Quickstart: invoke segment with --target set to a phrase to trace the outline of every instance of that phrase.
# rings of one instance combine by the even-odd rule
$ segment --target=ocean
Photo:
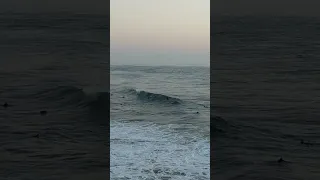
[[[210,71],[209,67],[200,67],[140,66],[111,66],[110,75],[111,110],[110,133],[110,149],[111,179],[115,180],[130,179],[153,180],[151,179],[198,180],[205,180],[210,179]]]
[[[111,179],[210,179],[210,141],[212,145],[212,178],[225,180],[232,179],[277,179],[316,180],[320,179],[319,130],[319,70],[320,22],[318,18],[296,17],[213,17],[213,38],[211,56],[211,75],[208,67],[130,66],[109,66],[109,44],[107,16],[70,14],[0,14],[0,104],[8,103],[8,107],[0,106],[0,179],[95,179],[106,179],[108,175],[107,171],[110,162]],[[286,161],[277,163],[280,156]],[[47,115],[41,115],[39,111],[47,111]],[[110,139],[107,134],[110,122]],[[110,159],[108,145],[110,140]]]
[[[109,153],[107,128],[109,128],[109,51],[108,16],[63,13],[39,14],[6,14],[0,14],[0,105],[0,179],[37,179],[41,180],[66,179],[108,179]],[[39,111],[47,111],[47,115],[41,115]],[[1,106],[7,102],[8,107]]]
[[[212,178],[219,180],[252,180],[256,179],[263,180],[315,180],[320,179],[320,146],[319,142],[320,134],[319,112],[320,98],[319,93],[320,83],[320,19],[313,17],[287,17],[265,16],[261,17],[245,16],[239,17],[221,16],[213,18],[212,30],[211,73],[211,142],[213,147],[212,152]],[[281,156],[284,162],[277,163]]]
[[[109,54],[108,16],[63,13],[39,14],[6,14],[0,14],[0,122],[0,179],[37,179],[41,180],[70,179],[107,179],[109,164],[111,179],[184,179],[209,179],[210,139],[209,117],[210,113],[210,84],[209,67],[166,67],[112,66],[110,71]],[[110,123],[110,140],[108,135]],[[44,110],[48,114],[40,114]]]

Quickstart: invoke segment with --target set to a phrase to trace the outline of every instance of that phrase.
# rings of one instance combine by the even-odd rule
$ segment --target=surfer
[[[41,116],[42,115],[46,115],[47,113],[47,111],[40,111]]]
[[[310,145],[314,145],[312,143],[308,142],[304,142],[303,138],[301,141],[301,144],[304,144],[308,146]]]
[[[8,103],[6,102],[2,105],[6,108],[8,107]]]
[[[278,163],[285,162],[281,156],[280,159],[279,158]]]

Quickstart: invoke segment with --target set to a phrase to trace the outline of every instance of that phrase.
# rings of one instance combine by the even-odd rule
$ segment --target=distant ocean
[[[213,146],[212,154],[213,160],[213,178],[217,180],[251,180],[255,179],[264,180],[285,180],[289,179],[302,180],[320,180],[320,110],[320,82],[320,19],[309,17],[226,17],[214,17],[212,28],[214,32],[212,45],[214,49],[211,53],[211,66],[212,70],[211,83],[211,115],[212,135],[211,142]],[[281,158],[286,161],[281,163],[276,162]]]
[[[110,85],[111,99],[111,120],[110,124],[111,136],[110,142],[111,154],[110,158],[111,170],[111,179],[115,180],[126,179],[137,179],[146,180],[157,179],[206,180],[210,179],[210,128],[209,124],[210,116],[210,71],[209,67],[179,67],[161,66],[157,67],[143,66],[111,66],[111,81]]]
[[[0,133],[0,179],[37,179],[41,180],[72,179],[107,179],[107,170],[109,165],[107,127],[109,112],[109,53],[107,48],[109,44],[107,20],[106,16],[63,14],[0,14]],[[39,111],[47,111],[47,115],[41,116]],[[10,105],[6,108],[2,106],[6,101]]]

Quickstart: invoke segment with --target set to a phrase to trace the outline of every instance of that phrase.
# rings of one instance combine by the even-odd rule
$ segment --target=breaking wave
[[[63,105],[82,106],[82,107],[86,106],[90,106],[109,107],[110,99],[110,93],[106,90],[104,90],[96,88],[80,88],[72,86],[59,86],[57,87],[43,90],[33,95],[36,98],[48,101],[61,102],[58,104]]]
[[[128,92],[137,96],[138,99],[142,101],[156,102],[161,103],[167,103],[176,105],[178,104],[182,104],[182,100],[178,98],[173,97],[162,94],[159,94],[146,91],[140,91],[133,89],[129,89]]]

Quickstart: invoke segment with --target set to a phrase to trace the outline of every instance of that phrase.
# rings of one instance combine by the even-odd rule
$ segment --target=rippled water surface
[[[212,117],[211,122],[212,127],[213,159],[213,178],[222,180],[233,179],[293,179],[302,180],[306,179],[315,180],[320,179],[320,158],[319,154],[320,146],[319,141],[320,133],[319,112],[320,98],[319,93],[320,67],[319,54],[320,36],[320,22],[318,18],[294,17],[218,17],[214,19],[214,38],[211,67],[213,74],[211,78],[211,100],[212,116],[220,116],[221,118]],[[286,162],[279,164],[277,161],[281,156]]]
[[[107,143],[109,139],[106,133],[108,120],[109,100],[108,54],[107,47],[109,40],[106,34],[108,30],[106,22],[107,17],[99,16],[64,14],[0,14],[0,104],[7,102],[9,106],[0,108],[0,169],[1,179],[92,179],[107,178],[106,170],[109,163]],[[42,116],[39,111],[47,111],[47,115]]]

